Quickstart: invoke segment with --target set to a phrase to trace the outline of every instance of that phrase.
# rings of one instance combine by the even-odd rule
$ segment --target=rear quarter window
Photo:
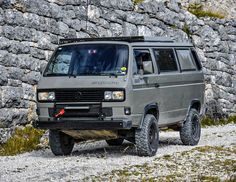
[[[198,70],[202,70],[202,66],[199,58],[196,51],[194,51],[196,50],[192,48],[191,51],[192,55]]]
[[[176,50],[177,55],[182,72],[183,71],[192,71],[196,70],[196,66],[194,62],[193,61],[190,50],[189,49],[185,49],[181,50],[177,49],[179,50]]]

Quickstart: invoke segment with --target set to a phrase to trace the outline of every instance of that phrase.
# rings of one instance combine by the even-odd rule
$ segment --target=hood
[[[38,89],[50,89],[69,88],[125,88],[127,84],[127,76],[109,77],[111,76],[81,76],[73,77],[65,76],[67,77],[62,76],[64,77],[42,77],[39,82],[38,85]]]

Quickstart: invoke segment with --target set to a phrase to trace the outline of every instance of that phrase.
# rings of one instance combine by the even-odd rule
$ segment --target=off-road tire
[[[123,144],[124,139],[122,138],[116,138],[118,139],[114,139],[106,140],[106,143],[110,146],[119,146]]]
[[[144,118],[141,129],[136,129],[135,134],[135,141],[137,152],[139,156],[154,156],[156,153],[158,148],[159,142],[159,129],[157,125],[157,119],[151,114],[147,114]]]
[[[49,143],[51,150],[52,151],[54,155],[58,156],[65,155],[70,155],[73,149],[74,145],[74,139],[70,136],[60,131],[56,130],[50,130],[49,133]]]
[[[199,114],[197,110],[193,108],[191,108],[185,122],[184,121],[183,125],[180,130],[180,136],[181,140],[184,145],[189,145],[194,146],[192,145],[197,145],[200,139],[201,131],[200,118]]]

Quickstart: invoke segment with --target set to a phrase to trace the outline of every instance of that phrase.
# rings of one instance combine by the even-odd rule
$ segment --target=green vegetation
[[[133,0],[131,1],[135,4],[133,5],[137,5],[143,2],[145,0]]]
[[[190,12],[198,17],[212,17],[222,19],[226,17],[221,13],[219,12],[214,12],[211,10],[205,10],[203,9],[203,5],[199,3],[193,3],[189,5],[187,9]]]
[[[202,127],[218,125],[225,125],[231,123],[232,123],[236,124],[236,115],[232,116],[227,117],[229,118],[217,119],[212,119],[208,117],[206,117],[202,118],[201,123],[201,125]]]
[[[188,25],[185,23],[182,29],[188,36],[191,36],[192,34]]]
[[[40,143],[39,141],[42,136],[44,133],[44,131],[42,130],[38,130],[34,128],[31,126],[27,126],[23,128],[17,128],[14,134],[6,143],[1,146],[0,147],[0,156],[3,156],[14,155],[22,153],[31,151],[39,148],[38,144]]]

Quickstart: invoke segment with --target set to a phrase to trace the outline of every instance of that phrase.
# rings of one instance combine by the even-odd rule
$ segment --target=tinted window
[[[196,68],[195,64],[194,64],[192,59],[190,50],[176,50],[180,65],[181,69],[181,70],[185,71],[196,70]]]
[[[74,45],[59,47],[52,58],[45,72],[44,76],[71,75],[109,75],[113,74],[118,75],[123,75],[127,73],[128,63],[128,46],[124,45],[112,44],[86,44],[82,45]]]
[[[177,71],[178,69],[174,54],[174,51],[171,49],[155,49],[154,51],[155,57],[158,67],[160,71],[160,72],[164,72]]]
[[[149,74],[153,73],[153,66],[151,56],[149,50],[136,50],[138,49],[134,50],[134,59],[133,70],[133,74],[141,74],[142,71],[143,73],[144,74]]]

